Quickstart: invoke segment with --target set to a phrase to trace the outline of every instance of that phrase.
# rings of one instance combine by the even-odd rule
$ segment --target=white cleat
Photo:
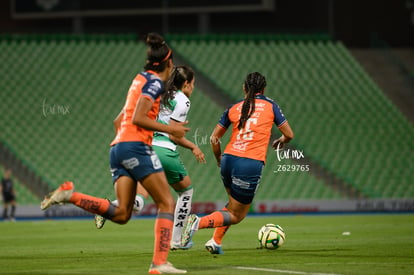
[[[185,270],[175,268],[171,263],[167,262],[167,263],[159,265],[157,265],[151,264],[148,274],[183,274],[188,272]]]
[[[205,247],[211,254],[224,254],[224,252],[221,247],[221,245],[219,245],[212,239],[210,239],[210,240],[206,242]]]
[[[57,189],[45,197],[42,202],[40,206],[41,210],[44,210],[55,204],[62,204],[69,201],[71,197],[74,190],[74,186],[72,182],[68,181],[65,181],[64,183],[60,185]]]
[[[193,244],[193,242],[191,241],[186,245],[188,246],[182,246],[179,244],[171,244],[170,249],[171,250],[173,251],[178,250],[187,250],[191,248],[192,248]]]

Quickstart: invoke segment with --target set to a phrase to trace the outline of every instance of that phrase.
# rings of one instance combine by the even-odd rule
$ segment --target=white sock
[[[193,192],[193,188],[190,189],[180,193],[179,194],[176,204],[174,216],[174,224],[172,237],[171,242],[172,245],[179,246],[181,245],[181,236],[182,230],[184,223],[191,211],[192,200]]]
[[[143,197],[140,195],[136,195],[134,203],[133,211],[136,215],[137,214],[142,211],[143,208],[145,204]],[[111,203],[116,206],[119,206],[118,200],[113,200]]]
[[[118,200],[113,200],[112,202],[111,200],[111,204],[112,204],[117,207],[119,206]]]

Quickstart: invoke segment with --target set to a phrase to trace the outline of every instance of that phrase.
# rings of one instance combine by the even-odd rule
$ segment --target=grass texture
[[[249,216],[239,224],[231,227],[223,242],[224,255],[210,255],[203,246],[213,233],[213,229],[204,229],[197,232],[193,239],[196,245],[189,251],[170,251],[169,260],[178,268],[187,269],[188,274],[304,274],[414,274],[414,214],[376,214],[368,215],[356,214],[354,215],[289,215],[267,216]],[[147,274],[152,256],[154,218],[137,217],[124,226],[108,222],[102,230],[95,229],[92,219],[18,221],[14,223],[4,222],[0,224],[0,274]],[[277,250],[258,249],[257,232],[266,223],[280,224],[286,232],[286,243]]]

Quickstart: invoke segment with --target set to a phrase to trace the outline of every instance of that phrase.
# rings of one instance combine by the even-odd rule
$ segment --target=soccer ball
[[[282,227],[278,225],[272,224],[267,224],[263,226],[259,229],[258,235],[258,239],[261,248],[272,249],[276,249],[280,247],[284,244],[286,236],[284,231]]]

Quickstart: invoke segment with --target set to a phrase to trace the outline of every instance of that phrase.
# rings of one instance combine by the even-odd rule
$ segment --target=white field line
[[[367,265],[386,266],[399,266],[410,265],[414,265],[414,262],[388,262],[384,263],[376,262],[346,262],[342,263],[328,263],[328,265]],[[320,263],[315,262],[311,263],[303,263],[303,265],[327,265],[327,263]]]
[[[261,268],[247,267],[239,266],[234,267],[234,268],[242,270],[246,270],[259,271],[277,273],[293,274],[304,275],[338,275],[340,274],[332,273],[321,273],[307,272],[297,271],[287,270],[275,269]]]

